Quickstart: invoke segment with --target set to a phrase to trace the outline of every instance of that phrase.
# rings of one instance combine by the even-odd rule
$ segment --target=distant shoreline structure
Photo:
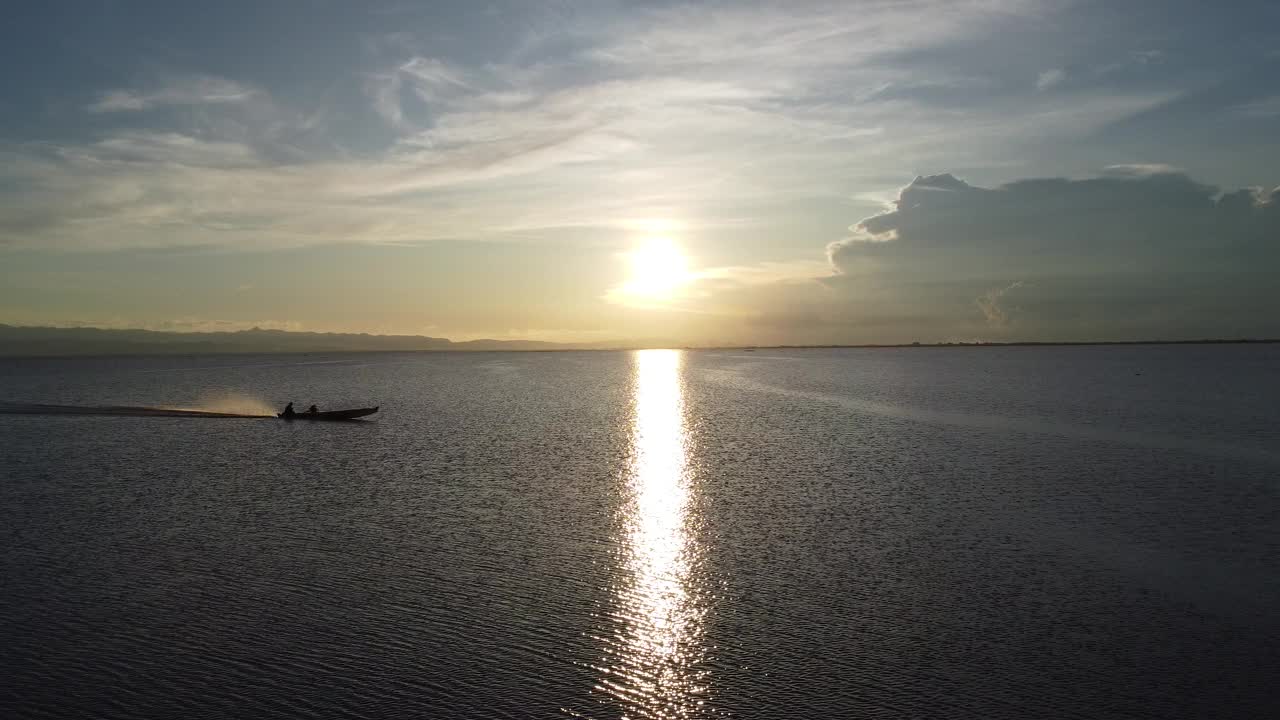
[[[1280,338],[1233,338],[1070,341],[973,341],[847,344],[721,345],[694,345],[635,342],[560,343],[519,340],[490,340],[454,341],[426,336],[323,333],[255,329],[225,332],[185,332],[77,327],[67,328],[0,325],[0,357],[45,357],[158,355],[401,352],[545,352],[629,350],[666,347],[693,350],[747,350],[957,348],[1095,346],[1270,344],[1280,342]]]

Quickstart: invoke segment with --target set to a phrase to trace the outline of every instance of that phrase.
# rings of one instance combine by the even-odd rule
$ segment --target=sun
[[[668,237],[651,237],[643,241],[641,245],[629,254],[630,275],[622,290],[626,295],[639,299],[659,301],[672,299],[691,278],[686,257],[677,244]]]

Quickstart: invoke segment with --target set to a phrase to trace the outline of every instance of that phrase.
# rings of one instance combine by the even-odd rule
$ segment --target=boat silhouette
[[[370,408],[366,408],[330,411],[316,412],[295,412],[290,414],[282,413],[277,414],[277,418],[288,420],[329,421],[337,421],[352,420],[367,416],[378,412],[380,405]]]

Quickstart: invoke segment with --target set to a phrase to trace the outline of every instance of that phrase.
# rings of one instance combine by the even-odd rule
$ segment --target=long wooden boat
[[[317,412],[296,412],[289,416],[284,413],[276,414],[280,419],[289,420],[328,421],[339,421],[352,420],[374,414],[378,412],[380,405],[371,408],[367,408],[331,411]]]

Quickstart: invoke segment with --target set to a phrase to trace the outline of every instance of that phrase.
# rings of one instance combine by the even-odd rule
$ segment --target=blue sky
[[[848,342],[968,339],[1066,339],[1280,333],[1261,308],[1276,299],[1260,270],[1274,270],[1279,237],[1272,191],[1280,182],[1280,9],[1275,3],[938,1],[807,3],[343,3],[317,1],[244,3],[92,2],[29,4],[8,14],[0,45],[0,322],[199,329],[252,327],[577,340],[653,338],[684,342]],[[656,238],[680,248],[680,278],[659,298],[626,295],[635,250]],[[894,204],[900,195],[927,199],[915,215]],[[881,234],[868,230],[927,216]]]

